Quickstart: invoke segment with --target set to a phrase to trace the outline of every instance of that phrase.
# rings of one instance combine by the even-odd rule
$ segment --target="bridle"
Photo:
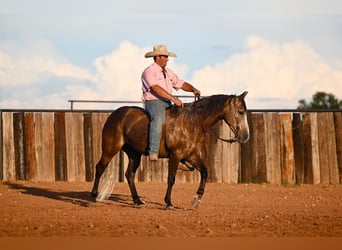
[[[239,129],[238,127],[236,131],[233,131],[235,135],[235,137],[233,138],[227,139],[219,137],[214,131],[212,127],[211,127],[209,131],[210,132],[216,137],[216,139],[229,143],[239,142],[237,141],[239,141],[236,135],[238,134],[239,130]],[[199,99],[200,101],[200,96],[195,96],[195,100],[194,105],[196,108],[196,103]],[[237,110],[235,110],[234,116],[236,120],[239,116],[239,114]]]

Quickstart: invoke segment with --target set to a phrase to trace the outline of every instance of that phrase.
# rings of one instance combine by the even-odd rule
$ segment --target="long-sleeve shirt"
[[[165,72],[163,72],[163,69],[157,63],[153,63],[143,71],[141,78],[142,82],[142,99],[143,101],[150,100],[161,99],[152,92],[151,91],[151,86],[156,85],[158,85],[164,89],[169,93],[172,94],[172,92],[173,88],[177,90],[180,89],[185,81],[181,79],[171,70],[167,68],[165,68]],[[164,76],[165,73],[165,78]]]

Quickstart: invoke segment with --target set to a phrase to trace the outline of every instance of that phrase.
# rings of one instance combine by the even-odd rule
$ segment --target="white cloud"
[[[44,40],[31,40],[29,41],[23,41],[22,43],[14,42],[4,42],[0,44],[0,86],[7,86],[28,85],[43,81],[46,81],[46,84],[50,84],[46,78],[49,75],[60,77],[72,78],[82,80],[91,80],[91,75],[89,71],[70,63],[58,53],[48,41]]]
[[[286,42],[281,44],[273,43],[257,36],[252,36],[247,39],[245,51],[234,55],[222,63],[212,66],[208,66],[194,73],[193,78],[194,82],[202,83],[202,91],[209,94],[220,93],[239,93],[245,90],[249,90],[248,98],[252,100],[252,108],[266,107],[273,108],[268,105],[276,105],[276,107],[297,108],[299,99],[310,99],[315,92],[319,91],[323,91],[334,94],[338,98],[342,98],[342,69],[338,64],[334,65],[330,65],[321,57],[306,43],[299,41]],[[273,100],[271,102],[265,102],[265,100]],[[279,100],[277,105],[274,100]]]
[[[140,100],[141,96],[141,74],[144,69],[153,62],[153,60],[144,58],[144,54],[153,48],[140,48],[127,41],[123,41],[118,48],[118,49],[107,55],[97,58],[94,63],[95,69],[95,81],[97,88],[101,94],[102,98],[113,100],[113,99],[120,100]],[[186,75],[188,66],[175,64],[174,59],[170,59],[169,66],[176,71],[180,77]]]
[[[97,58],[89,68],[80,67],[71,63],[56,51],[54,47],[47,41],[30,41],[24,46],[10,43],[0,44],[0,87],[4,90],[0,94],[0,108],[69,108],[68,99],[111,100],[130,100],[139,101],[141,94],[141,82],[140,78],[142,70],[150,64],[153,60],[144,58],[144,54],[153,48],[141,48],[127,41],[122,42],[113,52]],[[334,64],[328,63],[307,44],[300,41],[291,41],[278,44],[264,39],[258,36],[251,36],[247,40],[243,51],[232,56],[222,63],[207,66],[196,71],[191,77],[187,78],[188,66],[177,64],[177,59],[170,59],[169,65],[179,76],[195,85],[205,95],[221,93],[230,94],[238,94],[245,90],[249,91],[247,102],[249,108],[296,108],[299,99],[309,99],[316,91],[323,91],[335,94],[337,98],[342,99],[342,63],[339,61]],[[183,95],[182,91],[173,94]]]

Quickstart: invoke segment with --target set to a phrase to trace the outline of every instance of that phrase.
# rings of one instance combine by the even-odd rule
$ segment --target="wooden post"
[[[334,121],[334,117],[332,112],[324,112],[318,113],[318,124],[319,126],[318,130],[319,140],[319,151],[320,155],[319,158],[320,162],[321,184],[335,184],[339,183],[338,165],[337,160],[335,128]]]
[[[16,178],[15,164],[14,153],[14,143],[13,122],[13,113],[11,112],[5,112],[2,114],[3,120],[3,179],[6,180],[15,180]]]
[[[208,168],[208,182],[218,182],[219,180],[218,171],[215,167],[217,164],[218,159],[217,155],[218,145],[216,136],[211,133],[207,133],[206,136],[206,143],[205,141],[206,146],[206,150],[207,152],[205,161],[208,163],[207,170]],[[212,128],[212,130],[215,134],[219,135],[219,127],[216,123]]]
[[[252,181],[256,183],[263,183],[267,182],[266,169],[266,156],[265,133],[265,126],[263,116],[263,114],[255,114],[252,116],[253,128],[253,136],[252,134],[253,140],[253,154],[254,160],[253,158],[252,175]]]
[[[330,184],[338,184],[339,182],[339,173],[338,166],[336,138],[337,138],[336,128],[334,122],[334,115],[332,112],[328,112],[327,115],[327,123],[329,124],[328,129],[328,153],[330,160],[331,158],[330,165],[329,174]]]
[[[45,113],[35,113],[35,150],[36,154],[37,176],[38,180],[45,181],[51,181],[55,180],[55,160],[54,155],[55,157],[54,136],[54,120],[53,113],[43,112]]]
[[[223,151],[222,149],[223,154],[222,158],[223,176],[223,182],[228,183],[237,184],[239,181],[240,158],[241,145],[238,143],[229,144],[225,142],[223,145]],[[235,134],[231,131],[227,125],[223,124],[223,125],[226,129],[224,130],[229,130],[226,137],[224,138],[233,138]],[[227,158],[227,162],[225,165],[225,159],[224,154]]]
[[[35,146],[35,128],[34,113],[30,112],[26,112],[24,118],[24,123],[25,145],[25,156],[26,174],[25,179],[28,180],[34,180],[32,181],[38,180],[37,173],[36,155]]]
[[[13,122],[14,142],[14,153],[15,163],[16,179],[19,180],[25,180],[25,175],[26,170],[24,162],[24,114],[25,113],[22,112],[18,113],[14,113],[13,116]]]
[[[2,116],[2,112],[0,109],[0,180],[3,180],[3,146],[2,148],[3,144],[3,133]]]
[[[83,134],[85,133],[84,126],[84,117],[82,113],[72,112],[67,112],[65,118],[66,134],[68,139],[66,146],[66,154],[68,169],[68,181],[87,181],[86,174],[86,163],[85,143],[84,141],[86,136]]]
[[[84,143],[83,126],[84,122],[82,113],[72,113],[73,117],[72,128],[72,137],[73,145],[74,151],[73,149],[74,160],[73,162],[75,171],[76,181],[86,181],[86,175],[85,156]]]
[[[294,163],[293,137],[292,132],[292,125],[291,114],[281,114],[281,121],[282,133],[281,140],[282,162],[281,160],[282,165],[281,169],[282,171],[282,184],[291,185],[295,184]]]
[[[254,131],[254,126],[252,120],[252,116],[255,115],[250,112],[248,112],[247,117],[250,133],[250,137],[248,142],[244,144],[241,144],[240,163],[239,183],[240,182],[244,183],[248,183],[252,182],[252,175],[253,157]]]
[[[320,184],[320,177],[319,154],[318,140],[317,121],[317,113],[303,113],[304,142],[304,146],[305,172],[305,183],[312,184]]]
[[[150,182],[151,180],[151,174],[152,170],[150,165],[149,163],[148,156],[143,155],[141,159],[141,165],[138,170],[139,181],[144,182]]]
[[[305,162],[304,161],[304,149],[303,124],[301,118],[301,114],[299,113],[294,113],[293,116],[293,126],[292,124],[293,130],[293,135],[294,153],[295,167],[295,171],[296,183],[299,184],[304,184],[304,178],[305,174],[304,169]]]
[[[68,168],[71,168],[70,167],[67,163],[66,156],[67,158],[66,147],[66,136],[65,117],[65,113],[63,112],[55,112],[54,115],[54,126],[55,148],[55,177],[57,181],[67,181],[68,179]],[[67,139],[70,140],[70,137]]]
[[[94,179],[93,153],[92,155],[93,148],[93,141],[92,132],[93,128],[92,121],[92,114],[90,113],[85,113],[83,118],[84,122],[83,129],[84,127],[84,143],[85,159],[86,177],[86,181],[93,181]]]
[[[280,119],[278,113],[264,113],[265,127],[266,154],[266,168],[267,182],[271,184],[281,184],[281,166],[280,155],[281,157],[280,150]]]
[[[342,183],[342,112],[336,112],[334,113],[334,117],[336,136],[336,151],[338,163],[339,177],[339,182]]]

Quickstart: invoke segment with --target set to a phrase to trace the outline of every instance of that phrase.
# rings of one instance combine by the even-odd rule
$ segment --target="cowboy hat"
[[[145,54],[145,58],[153,57],[156,56],[161,55],[174,57],[178,56],[173,52],[169,52],[167,49],[166,45],[156,45],[153,47],[153,51],[148,52]]]

